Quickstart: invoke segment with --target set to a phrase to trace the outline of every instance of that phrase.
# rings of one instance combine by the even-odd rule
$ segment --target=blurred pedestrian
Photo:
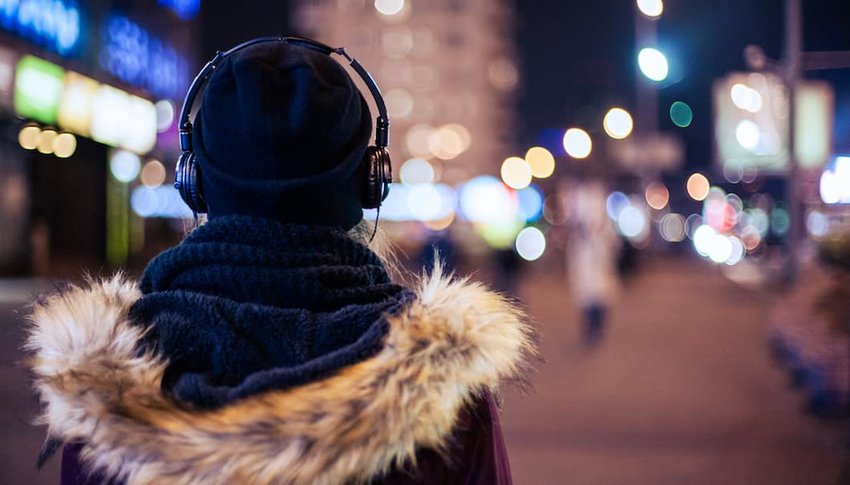
[[[572,186],[567,195],[569,229],[570,233],[567,245],[567,266],[569,283],[574,300],[580,306],[583,322],[582,331],[585,344],[593,346],[603,338],[605,323],[610,305],[617,291],[618,284],[616,267],[620,241],[607,215],[605,186],[601,181],[591,179],[582,181]]]
[[[180,127],[194,129],[177,175],[184,201],[209,218],[180,244],[153,258],[138,284],[121,275],[56,294],[34,308],[28,343],[48,434],[42,460],[64,444],[62,483],[187,483],[240,484],[437,483],[510,484],[509,467],[493,395],[502,380],[519,376],[523,355],[531,349],[524,317],[503,298],[476,285],[450,279],[438,268],[411,290],[392,282],[381,258],[369,246],[370,224],[362,225],[362,208],[378,205],[387,188],[381,163],[388,122],[382,108],[375,147],[367,147],[372,127],[367,103],[343,67],[330,58],[331,48],[310,41],[266,39],[218,56],[196,81],[206,84],[192,125],[182,118]]]

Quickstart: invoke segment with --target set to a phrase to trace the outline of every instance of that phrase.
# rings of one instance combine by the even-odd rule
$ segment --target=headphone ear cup
[[[364,162],[365,179],[361,191],[361,205],[366,209],[377,209],[389,194],[389,188],[392,181],[392,169],[389,154],[385,148],[380,147],[370,146],[367,150]]]
[[[183,200],[194,213],[207,213],[207,208],[206,203],[201,191],[200,172],[192,151],[184,151],[180,157],[175,172],[175,181],[174,186],[178,191]]]

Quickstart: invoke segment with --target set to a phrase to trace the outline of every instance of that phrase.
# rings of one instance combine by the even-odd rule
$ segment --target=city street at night
[[[0,485],[355,485],[655,485],[850,485],[850,0],[534,0],[14,0],[0,7]]]
[[[504,397],[502,421],[516,484],[656,484],[677,483],[700,484],[836,484],[841,470],[846,431],[842,422],[819,421],[803,413],[804,399],[789,386],[788,375],[772,362],[766,342],[766,317],[772,297],[764,290],[744,289],[722,277],[717,267],[689,256],[649,261],[620,294],[603,341],[591,350],[579,345],[578,315],[568,297],[565,281],[560,272],[544,272],[544,264],[529,268],[520,292],[541,334],[542,359],[525,396],[511,389]],[[26,371],[14,364],[25,356],[17,349],[22,337],[21,323],[13,314],[16,304],[2,304],[2,396],[0,448],[0,483],[56,484],[59,460],[56,456],[40,474],[33,465],[42,439],[40,431],[27,425],[36,409],[35,399],[23,391],[27,383]]]

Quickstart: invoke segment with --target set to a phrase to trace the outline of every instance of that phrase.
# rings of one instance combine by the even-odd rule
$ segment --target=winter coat
[[[138,285],[119,276],[71,289],[48,298],[33,309],[27,348],[33,353],[31,364],[44,408],[41,421],[48,426],[48,438],[67,445],[62,478],[76,480],[85,475],[132,484],[171,483],[250,484],[431,483],[510,483],[510,471],[493,399],[501,382],[521,377],[524,356],[533,351],[524,317],[512,304],[475,283],[447,278],[438,272],[419,283],[414,300],[401,311],[387,318],[389,329],[380,352],[323,379],[289,389],[262,393],[214,410],[197,410],[170,399],[160,390],[166,359],[140,346],[146,329],[129,322],[128,310],[140,296]]]

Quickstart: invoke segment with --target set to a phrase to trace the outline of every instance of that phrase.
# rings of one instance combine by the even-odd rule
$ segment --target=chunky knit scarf
[[[147,266],[141,281],[142,296],[130,311],[133,320],[150,327],[145,344],[169,360],[162,386],[172,397],[201,408],[216,408],[257,393],[283,389],[320,379],[377,353],[388,330],[385,316],[398,310],[412,298],[412,292],[391,282],[380,259],[365,246],[351,239],[344,231],[332,228],[287,225],[270,220],[237,216],[215,218],[193,232],[179,245],[160,254]]]

